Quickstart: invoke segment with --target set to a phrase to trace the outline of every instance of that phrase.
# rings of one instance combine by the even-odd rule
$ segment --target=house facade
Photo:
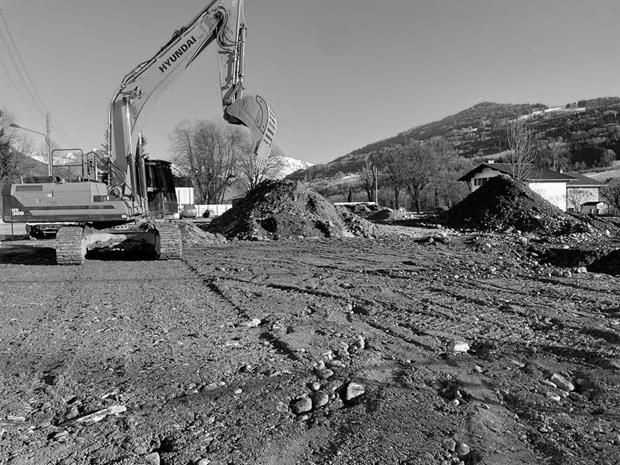
[[[596,180],[587,177],[579,173],[566,173],[574,179],[567,183],[567,206],[568,210],[579,211],[586,213],[601,213],[605,210],[604,206],[595,206],[601,202],[601,196],[600,191],[604,184]]]

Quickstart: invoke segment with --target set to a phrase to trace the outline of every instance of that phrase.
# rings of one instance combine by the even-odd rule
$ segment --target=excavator
[[[252,141],[254,155],[261,161],[269,156],[277,128],[276,116],[261,95],[244,95],[245,53],[247,30],[243,0],[210,0],[204,9],[187,25],[176,31],[154,56],[142,62],[127,74],[114,94],[109,108],[108,135],[109,158],[101,160],[95,152],[82,153],[80,175],[68,180],[54,175],[50,160],[50,176],[24,179],[19,183],[0,185],[3,221],[10,223],[59,224],[56,236],[56,258],[59,265],[80,265],[84,262],[87,251],[100,245],[118,244],[128,241],[148,243],[160,259],[177,259],[183,257],[180,227],[166,218],[177,211],[170,163],[150,160],[144,155],[142,130],[146,117],[163,91],[190,66],[210,44],[217,43],[224,120],[231,124],[248,127]]]

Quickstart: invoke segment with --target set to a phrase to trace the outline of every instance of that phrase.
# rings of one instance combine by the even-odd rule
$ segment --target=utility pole
[[[374,201],[376,206],[378,207],[378,170],[377,168],[374,164],[372,167],[373,179]]]
[[[51,146],[51,114],[49,111],[46,115],[46,140],[48,155],[48,175],[51,176],[53,175],[53,160]]]

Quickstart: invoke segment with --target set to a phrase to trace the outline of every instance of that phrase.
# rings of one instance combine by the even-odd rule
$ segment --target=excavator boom
[[[247,25],[245,21],[243,0],[210,0],[206,7],[186,26],[176,31],[172,38],[151,58],[143,62],[126,75],[114,95],[110,108],[110,144],[113,162],[124,175],[124,179],[115,179],[113,185],[124,185],[127,195],[136,188],[136,183],[132,176],[131,156],[135,151],[135,145],[147,117],[161,92],[191,65],[194,61],[212,42],[216,41],[219,49],[220,75],[224,119],[230,123],[249,127],[256,156],[265,158],[269,155],[277,127],[276,117],[262,96],[243,96],[244,60]]]

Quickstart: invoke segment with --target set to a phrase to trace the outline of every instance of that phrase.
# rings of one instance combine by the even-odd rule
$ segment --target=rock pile
[[[415,213],[406,211],[402,206],[400,209],[394,210],[390,208],[384,208],[371,215],[366,218],[369,220],[375,222],[383,222],[387,223],[398,222],[404,222],[409,220],[413,220],[418,219],[419,215]]]
[[[557,235],[583,231],[585,227],[582,223],[566,214],[529,189],[523,182],[506,177],[499,176],[492,179],[472,193],[448,212],[447,219],[449,225],[456,228],[465,228],[486,231],[507,231],[516,230],[541,234]]]
[[[195,224],[183,221],[178,223],[184,245],[194,247],[207,246],[219,243],[223,243],[226,242],[226,238],[219,234],[213,234],[205,231]]]
[[[250,192],[235,206],[213,221],[207,230],[213,233],[219,233],[229,239],[234,238],[245,240],[254,240],[323,237],[335,237],[372,236],[374,225],[343,209],[339,210],[317,193],[300,182],[270,180],[262,183]]]

